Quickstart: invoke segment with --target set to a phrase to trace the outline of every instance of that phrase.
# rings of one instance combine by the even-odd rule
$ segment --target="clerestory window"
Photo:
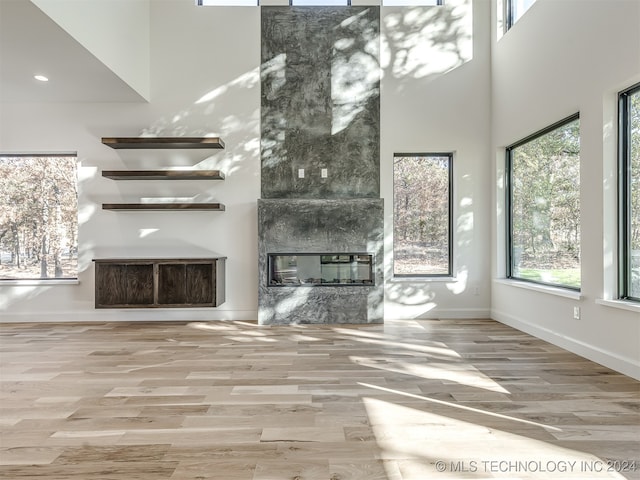
[[[504,25],[505,25],[505,31],[510,29],[524,14],[533,4],[537,0],[505,0],[505,17],[506,21]]]

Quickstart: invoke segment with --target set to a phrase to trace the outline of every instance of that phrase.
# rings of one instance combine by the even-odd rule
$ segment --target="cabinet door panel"
[[[154,302],[153,269],[153,265],[128,265],[126,274],[127,298],[127,303],[134,305],[152,305]]]
[[[104,306],[111,305],[121,305],[126,303],[127,296],[126,289],[126,265],[121,265],[97,264],[96,267],[95,289],[96,293],[96,305]]]
[[[186,267],[186,302],[190,304],[214,304],[215,278],[212,264],[188,264]]]
[[[186,269],[184,264],[160,264],[158,267],[158,304],[181,304],[185,303],[185,273]]]

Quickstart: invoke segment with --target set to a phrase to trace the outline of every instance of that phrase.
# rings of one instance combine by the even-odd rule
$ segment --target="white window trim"
[[[614,308],[635,312],[640,313],[640,304],[634,302],[623,300],[596,299],[595,303],[601,305]],[[637,319],[640,320],[640,315]]]
[[[577,291],[573,291],[565,288],[538,284],[530,282],[515,280],[505,278],[503,279],[498,279],[494,280],[495,283],[515,287],[538,292],[558,296],[575,300],[581,300],[584,298],[581,292]]]
[[[462,281],[456,277],[450,276],[413,276],[399,277],[395,276],[388,279],[386,283],[399,283],[397,284],[406,283],[456,283]]]
[[[81,283],[78,279],[53,279],[49,280],[27,279],[4,279],[0,281],[0,288],[4,286],[41,286],[64,285],[76,285]]]

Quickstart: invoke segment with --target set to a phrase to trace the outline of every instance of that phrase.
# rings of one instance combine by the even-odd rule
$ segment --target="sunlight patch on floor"
[[[374,434],[390,477],[399,471],[403,480],[479,478],[519,478],[574,479],[625,478],[618,473],[606,471],[606,463],[591,454],[557,446],[543,441],[455,418],[457,412],[452,412],[451,416],[431,413],[428,404],[413,408],[369,397],[363,399]]]

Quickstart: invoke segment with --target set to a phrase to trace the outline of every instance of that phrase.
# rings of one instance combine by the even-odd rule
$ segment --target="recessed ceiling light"
[[[34,75],[34,78],[39,81],[44,82],[50,81],[49,80],[46,76],[37,74],[39,75]]]

